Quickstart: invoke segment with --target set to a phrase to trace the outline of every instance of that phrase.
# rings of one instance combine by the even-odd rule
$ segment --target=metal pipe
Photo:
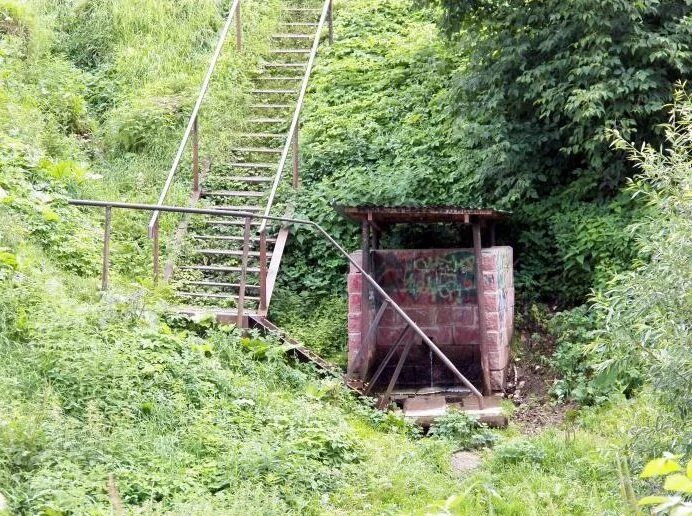
[[[328,22],[328,40],[330,45],[333,44],[334,35],[333,26],[333,0],[329,0]]]
[[[186,130],[177,151],[158,201],[159,205],[163,204],[171,187],[175,174],[180,164],[183,153],[191,134],[195,120],[198,116],[205,96],[209,87],[210,81],[218,61],[235,14],[238,9],[240,0],[234,0],[224,25],[220,33],[217,44],[196,102],[187,125]],[[158,219],[159,215],[158,211],[153,212],[149,225],[149,236],[153,238],[153,229]]]
[[[69,204],[81,206],[98,206],[102,207],[109,206],[116,208],[200,214],[233,217],[255,217],[265,221],[271,220],[303,225],[312,227],[346,258],[350,264],[360,272],[362,276],[381,297],[386,300],[432,351],[473,394],[478,397],[481,409],[483,405],[483,396],[469,380],[465,378],[462,374],[450,360],[386,292],[348,253],[339,243],[335,240],[318,224],[312,221],[299,219],[258,214],[247,212],[229,210],[189,208],[160,205],[152,205],[129,203],[81,200],[69,200]]]

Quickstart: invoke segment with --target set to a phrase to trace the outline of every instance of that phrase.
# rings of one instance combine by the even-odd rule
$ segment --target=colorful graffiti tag
[[[406,305],[437,304],[458,305],[476,303],[475,264],[473,252],[465,250],[398,250],[394,251],[377,251],[373,253],[374,268],[376,280],[393,298],[398,303]]]

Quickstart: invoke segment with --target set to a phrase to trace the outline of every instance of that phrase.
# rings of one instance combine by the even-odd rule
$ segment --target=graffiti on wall
[[[410,251],[377,251],[373,253],[374,268],[376,280],[399,304],[464,304],[476,302],[475,274],[475,262],[473,253],[469,251],[453,250],[438,250]]]

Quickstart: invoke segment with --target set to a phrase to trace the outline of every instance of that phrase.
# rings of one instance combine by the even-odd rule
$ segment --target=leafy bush
[[[673,515],[692,513],[692,502],[690,498],[692,494],[692,459],[688,463],[685,471],[678,461],[681,457],[669,455],[648,462],[641,474],[641,478],[664,477],[663,489],[673,493],[667,496],[657,495],[650,495],[639,500],[638,506],[653,506],[650,512],[654,515],[668,514]]]
[[[456,446],[461,449],[472,449],[492,445],[497,439],[495,435],[488,430],[486,425],[482,423],[477,419],[460,410],[450,410],[448,413],[435,419],[433,424],[430,429],[430,435],[449,440]]]
[[[668,149],[658,150],[651,146],[638,147],[628,144],[619,133],[615,142],[617,148],[628,153],[641,173],[629,184],[629,192],[645,200],[651,211],[643,220],[630,228],[643,254],[637,269],[616,275],[609,284],[607,290],[597,293],[594,305],[605,326],[591,349],[604,351],[604,359],[598,366],[602,373],[611,374],[643,364],[656,392],[664,402],[677,411],[682,420],[688,420],[692,411],[692,357],[689,352],[692,336],[689,330],[692,325],[692,270],[689,265],[689,258],[692,254],[692,203],[690,199],[692,158],[692,100],[682,89],[676,93],[676,105],[672,108],[670,123],[664,127]]]
[[[310,348],[323,357],[337,364],[345,365],[347,346],[347,300],[341,296],[328,297],[321,299],[310,296],[294,294],[282,289],[276,296],[272,303],[272,319],[293,337]]]
[[[515,440],[498,446],[495,451],[495,458],[502,463],[509,464],[517,464],[523,462],[528,463],[539,464],[543,463],[546,457],[545,451],[534,443],[527,440]]]
[[[549,330],[555,338],[555,350],[551,358],[551,364],[560,375],[551,392],[560,400],[570,399],[582,404],[603,403],[615,393],[622,393],[629,396],[646,381],[640,363],[632,362],[621,368],[614,367],[604,370],[599,366],[608,356],[606,348],[594,348],[593,343],[597,336],[602,323],[590,305],[584,305],[571,310],[556,314],[549,322]]]

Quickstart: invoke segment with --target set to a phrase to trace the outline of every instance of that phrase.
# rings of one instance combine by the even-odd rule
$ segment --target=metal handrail
[[[88,200],[68,200],[69,204],[80,206],[103,207],[109,215],[112,208],[117,208],[139,210],[147,210],[157,212],[170,212],[233,217],[241,217],[246,219],[257,218],[263,219],[263,223],[269,220],[301,225],[312,227],[347,259],[362,275],[367,282],[399,315],[430,349],[447,367],[479,400],[479,406],[483,408],[483,396],[478,390],[456,367],[453,363],[371,276],[349,254],[342,246],[317,223],[310,220],[264,215],[248,212],[218,209],[206,209],[160,205],[154,205]],[[104,237],[104,242],[108,241],[110,225],[108,223]],[[107,270],[108,256],[104,255],[104,270]],[[108,248],[104,246],[104,252]]]
[[[318,49],[324,26],[331,14],[332,8],[332,0],[325,0],[315,36],[306,68],[303,78],[296,106],[283,150],[281,156],[270,194],[268,198],[264,214],[266,217],[270,214],[275,196],[282,177],[288,154],[296,136],[298,128],[299,120],[302,109],[309,80]],[[266,221],[269,219],[265,219],[259,228],[258,232],[263,233],[266,228]],[[294,177],[294,187],[298,185],[295,184],[295,179]]]
[[[159,197],[158,204],[163,204],[166,199],[181,161],[185,149],[192,133],[197,134],[197,129],[199,112],[209,87],[210,82],[220,56],[233,20],[234,16],[237,15],[237,45],[240,50],[242,44],[241,39],[240,10],[240,0],[234,0],[224,25],[219,35],[218,41],[194,107],[190,117],[184,134],[168,174],[166,181]],[[156,238],[158,220],[161,213],[157,209],[152,215],[148,229],[150,238]]]

